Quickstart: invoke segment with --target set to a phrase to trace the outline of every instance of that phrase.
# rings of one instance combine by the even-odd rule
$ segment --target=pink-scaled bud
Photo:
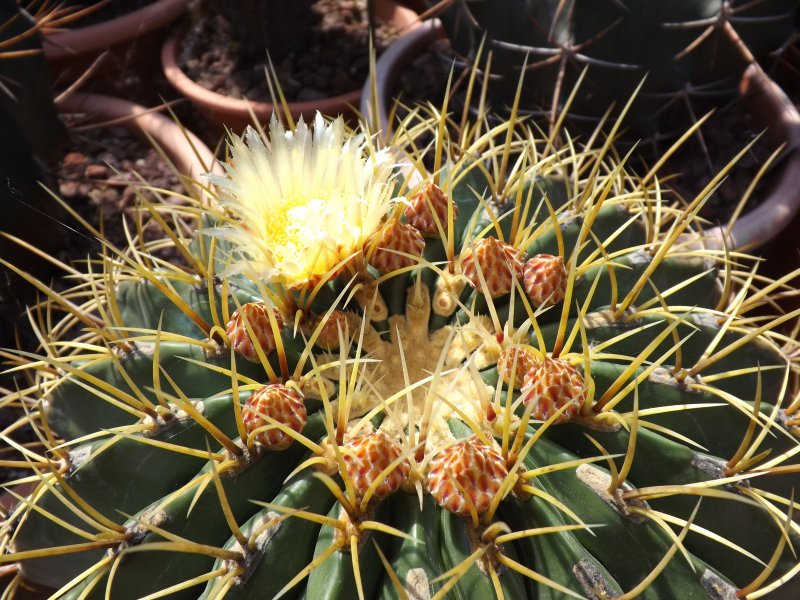
[[[504,382],[509,385],[512,371],[514,372],[514,387],[518,390],[522,387],[525,375],[534,364],[538,362],[538,358],[534,351],[530,347],[520,346],[507,346],[501,351],[497,361],[497,365],[498,373]]]
[[[274,331],[268,313],[270,309],[263,302],[246,303],[234,312],[227,324],[226,332],[230,345],[236,353],[253,362],[260,362],[256,348],[256,343],[260,346],[266,356],[276,348],[275,337],[283,327],[283,319],[277,308],[271,308],[277,325]],[[251,336],[245,323],[245,318],[254,335],[254,337]]]
[[[523,287],[527,295],[535,306],[552,306],[562,301],[566,294],[568,279],[568,274],[562,257],[548,254],[536,254],[524,264]]]
[[[401,223],[399,219],[393,218],[387,221],[379,231],[374,234],[367,243],[367,248],[373,248],[368,263],[382,273],[390,273],[417,264],[425,246],[425,242],[420,232],[410,225]]]
[[[473,435],[444,449],[431,461],[427,481],[429,491],[438,504],[449,511],[462,516],[471,515],[471,505],[478,514],[485,512],[490,506],[508,472],[502,456],[493,448],[483,443],[477,436]]]
[[[328,351],[340,348],[340,330],[345,342],[347,342],[349,331],[349,323],[346,315],[343,311],[337,310],[333,310],[328,316],[327,320],[323,323],[324,315],[318,315],[314,320],[311,327],[311,331],[317,333],[315,344],[320,347]]]
[[[560,416],[556,419],[554,423],[565,423],[577,415],[586,401],[586,387],[584,378],[580,371],[565,360],[547,357],[541,362],[535,364],[525,375],[521,396],[525,405],[534,404],[531,414],[536,419],[545,420],[565,405],[570,404]]]
[[[475,242],[461,253],[462,271],[475,289],[484,292],[478,271],[479,267],[489,294],[493,298],[497,298],[511,292],[514,287],[514,280],[521,280],[523,275],[523,264],[521,258],[521,252],[512,246],[493,237],[486,237]]]
[[[449,199],[441,188],[435,184],[430,183],[424,185],[417,194],[413,196],[404,210],[404,215],[408,224],[420,231],[425,237],[440,237],[440,231],[447,233],[447,220]],[[458,206],[452,202],[453,220],[458,216]]]
[[[365,496],[369,488],[393,462],[401,456],[402,452],[399,446],[381,431],[377,431],[373,433],[352,439],[344,445],[342,454],[347,474],[354,488],[356,496],[360,499]],[[408,478],[410,467],[407,460],[402,460],[388,472],[382,475],[382,479],[373,492],[371,499],[379,500],[400,489],[404,482]]]
[[[292,436],[274,425],[280,423],[300,434],[307,423],[307,411],[302,397],[297,391],[282,384],[268,384],[258,389],[248,398],[242,412],[245,429],[248,435],[262,427],[267,427],[256,434],[255,440],[263,446],[271,450],[281,450],[289,446],[293,440]]]

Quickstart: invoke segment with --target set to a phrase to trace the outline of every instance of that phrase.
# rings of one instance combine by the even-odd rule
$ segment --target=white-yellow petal
[[[392,202],[392,183],[394,164],[388,152],[375,150],[366,134],[349,134],[341,118],[328,122],[318,113],[311,128],[300,120],[294,131],[287,130],[275,119],[270,123],[268,140],[264,140],[256,130],[249,128],[242,137],[232,135],[229,141],[230,161],[225,166],[226,176],[209,178],[218,190],[220,201],[234,218],[213,232],[232,242],[239,249],[229,270],[247,273],[267,281],[296,285],[326,275],[345,259],[359,252],[370,235],[378,229]]]

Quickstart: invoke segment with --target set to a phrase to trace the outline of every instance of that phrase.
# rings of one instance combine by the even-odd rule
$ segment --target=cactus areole
[[[799,345],[782,329],[796,314],[771,314],[770,296],[786,288],[759,275],[747,256],[704,249],[702,232],[692,217],[704,194],[680,210],[664,203],[665,188],[653,174],[643,179],[612,158],[610,136],[591,136],[600,146],[561,145],[521,119],[489,128],[484,119],[453,134],[445,118],[411,116],[379,150],[377,137],[322,118],[289,129],[274,120],[266,132],[231,136],[225,174],[208,178],[214,195],[184,207],[144,205],[142,217],[162,223],[187,265],[162,262],[137,242],[95,261],[68,295],[51,292],[44,304],[30,310],[44,348],[40,356],[18,352],[15,367],[29,378],[3,402],[22,403],[45,448],[22,448],[36,488],[11,511],[0,530],[0,561],[18,566],[14,586],[41,586],[58,598],[584,598],[757,598],[789,582],[799,572],[792,486],[797,482],[799,403],[791,394]],[[415,140],[421,130],[436,138],[429,147]]]

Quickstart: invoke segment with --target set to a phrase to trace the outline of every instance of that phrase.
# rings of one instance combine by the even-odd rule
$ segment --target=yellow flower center
[[[355,217],[336,196],[323,199],[302,195],[291,197],[264,217],[264,229],[262,233],[265,249],[274,264],[281,265],[281,278],[290,283],[324,275],[363,244],[363,234],[359,225],[353,222]]]
[[[275,261],[283,262],[294,253],[296,246],[293,242],[296,236],[299,225],[291,216],[294,208],[304,203],[308,199],[294,199],[271,213],[266,215],[265,222],[264,238],[273,255]]]

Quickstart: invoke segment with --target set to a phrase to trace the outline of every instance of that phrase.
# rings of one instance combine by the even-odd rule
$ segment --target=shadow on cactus
[[[792,293],[788,277],[770,282],[744,253],[706,246],[696,214],[722,174],[683,210],[664,203],[668,193],[654,172],[637,177],[611,149],[616,129],[582,144],[557,128],[548,138],[516,116],[496,127],[464,120],[460,128],[433,108],[410,112],[381,150],[376,137],[347,130],[340,120],[233,136],[224,173],[210,177],[207,197],[185,206],[143,204],[143,217],[162,223],[169,238],[146,246],[132,235],[129,249],[106,248],[63,296],[52,293],[28,314],[42,341],[42,353],[2,352],[25,383],[3,401],[24,403],[44,448],[19,448],[36,488],[19,502],[0,528],[1,562],[19,567],[13,586],[41,585],[63,598],[564,598],[759,598],[797,575],[798,524],[793,520],[800,404],[789,391],[796,374],[797,345],[790,333],[795,314],[777,314],[775,299]],[[176,244],[191,267],[169,265],[151,253],[158,244]]]

